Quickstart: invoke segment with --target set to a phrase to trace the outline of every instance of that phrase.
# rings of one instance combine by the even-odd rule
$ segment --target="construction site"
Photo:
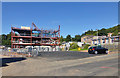
[[[11,33],[12,31],[11,36],[11,48],[25,48],[27,46],[52,46],[56,47],[54,46],[59,46],[60,42],[60,26],[59,24],[59,29],[57,30],[46,30],[40,29],[33,23],[32,22],[32,26],[31,28],[29,27],[25,27],[21,26],[21,28],[11,27]]]
[[[21,28],[13,27],[11,27],[11,50],[10,48],[9,52],[5,53],[7,52],[4,52],[4,55],[12,55],[25,54],[25,57],[27,53],[28,54],[36,55],[40,52],[51,51],[60,51],[60,45],[59,47],[60,43],[60,24],[57,30],[45,30],[41,28],[40,30],[33,22],[31,27],[21,26]]]

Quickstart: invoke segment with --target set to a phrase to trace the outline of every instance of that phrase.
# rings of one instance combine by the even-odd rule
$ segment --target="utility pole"
[[[42,43],[43,31],[43,27],[41,30],[41,43]]]
[[[98,44],[98,29],[96,29],[97,33],[97,46]]]

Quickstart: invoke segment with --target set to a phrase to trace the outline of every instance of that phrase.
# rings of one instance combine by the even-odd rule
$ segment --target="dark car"
[[[105,48],[100,46],[93,46],[89,48],[88,51],[89,54],[98,54],[103,53],[108,54],[108,49]]]

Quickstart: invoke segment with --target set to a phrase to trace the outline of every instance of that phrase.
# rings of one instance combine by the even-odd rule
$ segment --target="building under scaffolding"
[[[60,26],[59,24],[59,29],[57,30],[47,30],[39,29],[33,22],[31,28],[29,27],[25,27],[21,26],[21,28],[11,27],[11,48],[24,48],[28,46],[55,46],[53,47],[59,46],[60,42]]]

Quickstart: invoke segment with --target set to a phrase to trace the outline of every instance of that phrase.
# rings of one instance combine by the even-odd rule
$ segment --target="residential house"
[[[82,37],[81,38],[81,42],[92,45],[97,45],[98,44],[102,45],[107,44],[118,44],[118,43],[120,39],[120,35],[116,36],[112,36],[112,33],[108,33],[108,35],[106,36],[96,36],[90,35],[86,35]],[[120,32],[118,33],[119,35],[120,33]]]
[[[81,41],[82,43],[91,44],[92,38],[95,36],[91,35],[86,35],[81,37]]]
[[[118,44],[120,37],[120,36],[112,36],[112,33],[108,33],[108,35],[106,36],[94,36],[91,42],[91,45],[99,44],[103,45],[108,44]]]

